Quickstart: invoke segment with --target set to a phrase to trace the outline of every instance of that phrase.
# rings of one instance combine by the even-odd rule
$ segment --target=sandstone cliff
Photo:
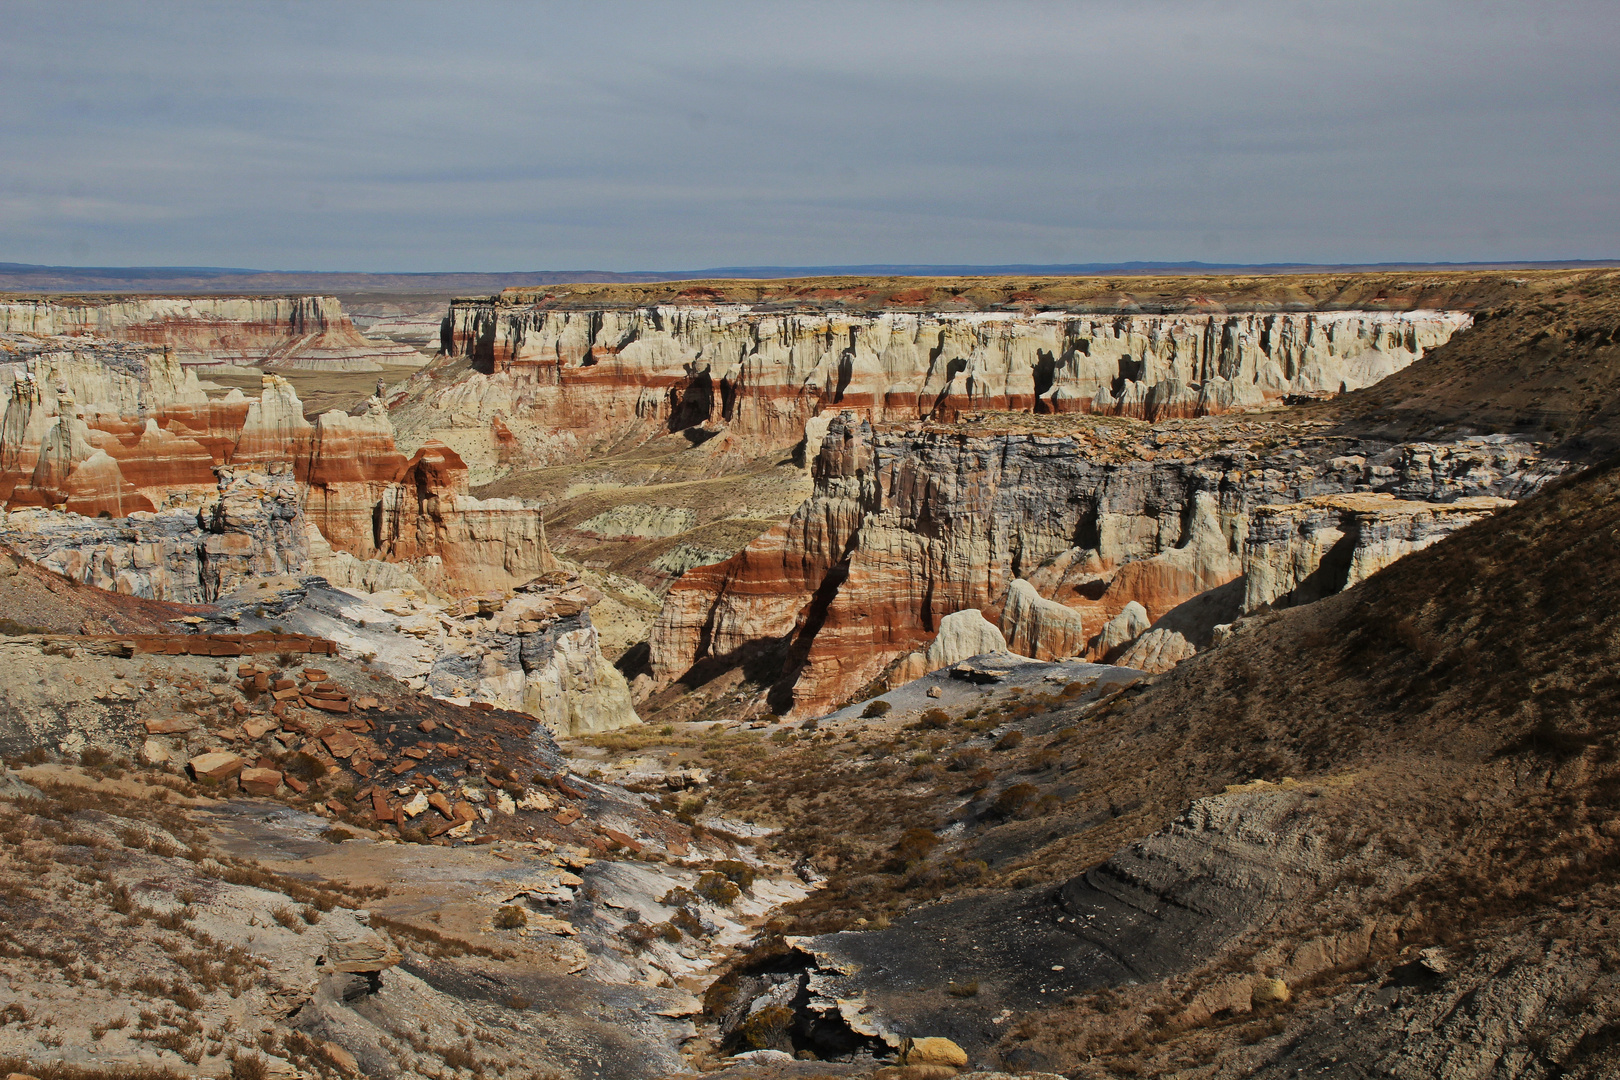
[[[745,305],[568,311],[499,299],[455,302],[446,321],[439,368],[469,361],[473,369],[444,384],[425,377],[414,382],[399,422],[417,438],[439,437],[470,458],[512,458],[544,464],[658,432],[724,426],[751,448],[787,447],[805,438],[808,422],[829,410],[852,410],[873,422],[955,418],[983,410],[1116,415],[1150,419],[1227,413],[1297,396],[1335,393],[1364,387],[1405,366],[1471,323],[1466,313],[1435,311],[1336,311],[1176,315],[973,312],[842,314],[755,311]]]
[[[772,707],[808,714],[832,706],[911,652],[924,653],[946,615],[974,607],[999,622],[1009,641],[1039,653],[1068,649],[1085,634],[1095,650],[1106,622],[1135,600],[1162,634],[1149,645],[1153,657],[1179,659],[1242,611],[1252,523],[1265,507],[1344,493],[1379,493],[1440,503],[1481,496],[1515,499],[1538,488],[1558,467],[1539,463],[1534,445],[1502,439],[1465,439],[1452,444],[1356,445],[1324,434],[1255,441],[1259,426],[1221,427],[1209,420],[1156,426],[1086,425],[1062,436],[1015,432],[974,437],[962,430],[881,431],[851,412],[832,422],[814,465],[816,492],[792,517],[725,563],[693,568],[671,589],[650,640],[652,673],[664,685],[699,664],[731,666],[774,651],[785,664]],[[1356,573],[1367,573],[1497,504],[1473,501],[1449,511],[1374,500]],[[1254,551],[1256,595],[1279,588],[1273,539],[1267,531]],[[1316,572],[1302,556],[1300,581]],[[1055,607],[1077,614],[1079,631]]]
[[[146,531],[169,537],[188,516],[197,520],[192,539],[199,541],[220,492],[238,475],[266,472],[296,492],[293,502],[333,547],[357,559],[401,563],[420,581],[446,594],[517,586],[553,566],[538,508],[520,500],[479,500],[468,494],[465,467],[455,453],[438,444],[425,445],[409,460],[397,450],[388,413],[375,398],[360,416],[331,411],[309,423],[290,384],[268,374],[256,399],[235,391],[211,401],[171,354],[123,355],[96,350],[85,353],[43,353],[17,365],[0,365],[0,389],[8,398],[0,430],[0,506],[51,508],[87,518],[110,517],[147,544]],[[120,558],[97,581],[113,588],[120,571],[131,571],[122,591],[157,598],[203,595],[200,575],[179,568],[183,584],[146,576]],[[220,527],[215,533],[250,537],[251,530]]]
[[[375,582],[384,587],[363,595],[338,589],[321,575],[245,580],[213,597],[213,608],[202,613],[210,627],[241,633],[276,627],[335,640],[343,655],[361,657],[412,689],[456,704],[507,709],[535,717],[557,735],[580,735],[639,723],[624,676],[603,656],[591,608],[603,598],[574,574],[553,570],[517,589],[493,591],[447,603],[396,577]],[[367,566],[398,571],[399,566],[372,562]]]
[[[178,297],[17,299],[0,302],[0,333],[49,337],[93,337],[169,350],[184,365],[232,364],[353,371],[379,370],[381,365],[420,366],[424,357],[406,344],[369,338],[359,331],[333,296],[297,297]]]
[[[1243,611],[1252,611],[1264,606],[1279,608],[1313,601],[1353,586],[1402,557],[1429,545],[1511,504],[1511,500],[1486,496],[1467,497],[1441,504],[1405,500],[1383,493],[1318,496],[1301,503],[1258,507],[1251,519],[1245,561]]]

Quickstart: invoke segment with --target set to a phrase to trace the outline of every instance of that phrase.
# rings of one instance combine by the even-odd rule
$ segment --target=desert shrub
[[[232,1074],[233,1080],[267,1080],[270,1072],[264,1060],[258,1053],[238,1053],[232,1061]]]
[[[891,711],[892,705],[887,701],[880,699],[875,699],[867,704],[861,714],[862,718],[870,719],[883,717]]]
[[[954,997],[963,998],[974,997],[979,993],[979,985],[976,979],[962,983],[951,982],[946,988],[946,993]]]
[[[684,887],[679,886],[668,891],[659,901],[661,905],[671,907],[684,907],[697,902],[699,898],[696,893]]]
[[[936,707],[926,710],[919,718],[914,727],[920,730],[938,730],[948,726],[950,722],[950,716],[942,709]]]
[[[940,845],[941,841],[932,831],[924,828],[912,828],[905,831],[892,848],[893,853],[903,864],[924,858]]]
[[[920,864],[899,886],[908,891],[926,890],[936,892],[977,881],[988,872],[988,864],[982,860],[949,859],[938,862]]]
[[[677,819],[690,826],[696,824],[697,817],[707,806],[707,798],[702,796],[691,796],[681,800],[675,815]]]
[[[473,944],[443,934],[438,931],[382,916],[373,912],[372,924],[387,930],[390,934],[414,940],[422,951],[434,957],[452,957],[470,954],[498,960],[512,959],[512,953]]]
[[[112,755],[106,748],[92,746],[87,748],[79,754],[80,765],[88,769],[101,769],[111,761]]]
[[[1054,748],[1048,747],[1037,751],[1031,756],[1026,767],[1026,771],[1035,771],[1052,767],[1061,761],[1061,752]]]
[[[275,909],[271,914],[274,921],[278,924],[298,934],[302,934],[305,928],[298,915],[290,907],[282,906]]]
[[[793,1010],[785,1006],[771,1005],[759,1010],[748,1017],[739,1032],[739,1043],[750,1050],[772,1049],[792,1051],[789,1033],[794,1020]]]
[[[1039,797],[1039,789],[1028,783],[1017,783],[1003,790],[992,803],[989,809],[991,814],[1003,817],[1015,817],[1033,805]]]
[[[691,908],[682,906],[668,921],[692,938],[700,938],[706,935],[708,931],[701,919]]]
[[[952,771],[967,772],[977,769],[989,756],[989,752],[981,747],[968,747],[956,751],[947,758],[947,768]]]
[[[327,775],[327,767],[317,758],[303,751],[298,751],[281,763],[283,772],[306,781],[316,780]]]
[[[519,929],[525,927],[528,921],[527,914],[522,908],[515,905],[505,905],[500,907],[493,921],[496,929],[510,930]]]
[[[755,870],[747,864],[736,860],[724,860],[714,863],[714,869],[723,874],[743,892],[747,893],[751,892],[756,876]]]
[[[654,924],[650,924],[639,922],[631,922],[622,927],[618,935],[637,952],[644,949],[659,936]]]
[[[1015,749],[1021,745],[1025,739],[1024,732],[1017,730],[1012,730],[1003,734],[994,745],[994,749],[998,751],[1005,751]]]
[[[741,889],[724,874],[714,871],[704,871],[700,876],[695,887],[696,893],[704,899],[718,905],[730,905],[741,895]]]

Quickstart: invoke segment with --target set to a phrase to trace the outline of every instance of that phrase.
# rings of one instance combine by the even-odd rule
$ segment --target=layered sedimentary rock
[[[1015,579],[1009,585],[1002,611],[1002,631],[1006,637],[1007,647],[1013,652],[1041,660],[1070,657],[1083,654],[1087,646],[1082,619],[1078,612],[1041,596],[1029,582],[1023,579]]]
[[[1262,606],[1284,607],[1313,601],[1348,588],[1408,554],[1421,549],[1505,507],[1512,501],[1489,496],[1464,497],[1446,504],[1401,500],[1386,492],[1318,496],[1300,503],[1258,507],[1251,518],[1245,560],[1243,611],[1252,611]]]
[[[1099,315],[984,313],[795,314],[753,311],[743,306],[560,311],[499,300],[455,302],[444,328],[443,362],[470,360],[474,370],[448,386],[419,380],[401,423],[418,438],[439,437],[473,460],[513,457],[543,463],[566,459],[592,447],[668,431],[724,426],[747,446],[760,450],[794,445],[825,410],[852,410],[870,421],[954,420],[964,413],[989,410],[1094,413],[1152,419],[1224,413],[1274,402],[1288,395],[1333,393],[1360,388],[1404,367],[1470,323],[1470,315],[1452,312],[1301,312],[1258,314]]]
[[[359,560],[398,563],[427,587],[449,594],[519,585],[553,566],[538,508],[518,500],[480,500],[468,495],[467,469],[455,453],[437,442],[424,445],[409,460],[397,449],[389,414],[375,398],[359,416],[332,410],[309,422],[292,387],[281,377],[268,374],[257,398],[235,391],[212,401],[170,353],[126,354],[95,350],[88,353],[43,353],[16,365],[0,365],[7,405],[0,426],[0,506],[35,507],[86,517],[137,521],[134,532],[152,528],[168,538],[174,522],[196,518],[196,538],[213,528],[205,521],[234,477],[265,473],[296,490],[299,511],[336,550]],[[167,589],[208,591],[197,576],[182,568],[183,587],[135,574],[124,582],[137,595],[179,599]],[[146,515],[173,510],[160,528]],[[349,579],[387,578],[361,569]],[[244,530],[223,528],[213,534],[249,536]]]
[[[949,615],[942,622],[926,653],[927,670],[932,670],[959,662],[978,655],[1003,651],[1008,647],[1003,635],[975,609],[966,609]]]
[[[55,337],[93,337],[166,350],[183,364],[240,364],[355,371],[379,370],[381,364],[419,366],[423,355],[403,343],[367,338],[354,325],[333,296],[300,297],[170,297],[46,299],[23,299],[0,302],[0,333]]]
[[[337,590],[321,577],[306,576],[292,581],[249,582],[214,599],[219,613],[208,618],[247,632],[273,625],[334,640],[345,655],[369,657],[374,666],[426,694],[461,704],[487,705],[523,712],[540,719],[555,734],[576,735],[639,723],[625,678],[604,658],[590,608],[603,597],[573,574],[550,571],[513,592],[504,590],[466,597],[447,605],[400,581],[363,596]]]
[[[385,487],[376,514],[377,556],[386,561],[411,565],[416,576],[430,586],[446,591],[464,590],[475,581],[479,588],[509,588],[533,579],[538,573],[556,568],[547,544],[540,509],[517,499],[476,499],[467,493],[467,469],[455,453],[441,444],[431,443],[419,449],[394,482]]]
[[[1346,455],[1344,440],[1303,438],[1260,455],[1244,440],[1191,446],[1187,432],[1157,432],[1158,453],[1113,455],[1083,434],[1052,436],[1019,433],[974,437],[953,431],[881,432],[851,412],[832,422],[814,465],[816,493],[787,521],[723,564],[694,567],[671,589],[650,640],[654,680],[668,684],[700,661],[737,662],[764,649],[782,649],[787,666],[773,705],[811,713],[873,679],[904,654],[924,651],[947,615],[973,607],[1016,631],[1029,624],[1027,594],[1009,604],[1009,589],[1020,576],[1043,598],[1078,613],[1083,625],[1099,629],[1134,600],[1150,620],[1191,639],[1175,620],[1188,611],[1210,626],[1236,615],[1238,593],[1226,618],[1219,617],[1222,587],[1241,589],[1251,518],[1265,505],[1298,503],[1314,496],[1380,490],[1441,500],[1470,496],[1521,497],[1557,471],[1541,467],[1530,444],[1492,439],[1376,447]],[[1180,647],[1166,639],[1154,655],[1173,655]],[[1041,640],[1028,629],[1025,644]]]
[[[555,574],[558,581],[526,589],[513,598],[491,597],[485,608],[462,620],[463,639],[446,638],[445,648],[426,676],[426,689],[437,697],[485,702],[539,716],[555,734],[574,735],[617,728],[638,722],[625,678],[601,655],[598,635],[590,616],[590,603],[601,598]]]
[[[34,508],[0,512],[0,545],[75,581],[120,594],[185,603],[206,603],[251,578],[298,572],[309,560],[309,541],[301,519],[301,490],[289,472],[268,475],[223,468],[214,497],[195,509],[183,508],[138,512],[116,520]]]

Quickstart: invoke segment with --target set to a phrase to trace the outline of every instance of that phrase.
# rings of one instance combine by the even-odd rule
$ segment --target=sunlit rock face
[[[289,382],[267,374],[256,398],[235,391],[211,400],[171,353],[132,354],[98,347],[79,352],[45,353],[18,364],[0,365],[5,408],[0,424],[0,505],[15,510],[32,507],[98,520],[170,511],[198,520],[193,541],[201,544],[210,510],[236,477],[275,477],[276,491],[291,490],[301,536],[307,521],[330,546],[359,560],[402,563],[417,580],[446,595],[518,585],[553,566],[538,508],[518,500],[479,500],[467,494],[467,469],[456,454],[439,443],[422,446],[410,460],[397,449],[389,413],[375,398],[356,415],[331,410],[310,422]],[[191,568],[181,568],[184,587],[137,575],[127,587],[141,594],[176,600],[205,588]],[[246,545],[263,540],[250,530],[214,529],[214,535],[240,535]],[[114,588],[118,572],[111,570],[96,582]],[[305,552],[284,565],[294,568],[309,556]]]
[[[1540,486],[1558,467],[1540,462],[1534,445],[1497,438],[1378,447],[1372,454],[1345,454],[1343,439],[1299,437],[1261,454],[1231,442],[1109,457],[1088,435],[966,434],[966,430],[880,431],[851,411],[832,421],[814,463],[815,493],[793,516],[723,563],[692,568],[671,589],[650,637],[654,680],[667,685],[700,662],[739,662],[767,647],[782,649],[786,664],[773,705],[805,714],[824,711],[910,654],[926,652],[947,615],[976,608],[1003,631],[1010,647],[1036,656],[1070,654],[1113,659],[1149,627],[1164,631],[1137,651],[1142,662],[1165,666],[1208,644],[1214,627],[1243,614],[1246,588],[1262,603],[1300,591],[1334,543],[1324,530],[1355,518],[1355,552],[1329,592],[1345,587],[1398,557]],[[1114,619],[1134,604],[1145,622],[1121,638]],[[1351,494],[1359,499],[1317,504],[1306,500]]]
[[[308,296],[304,297],[151,297],[61,300],[23,299],[0,302],[0,333],[97,338],[166,350],[183,365],[239,364],[324,370],[373,371],[384,365],[420,366],[424,357],[406,344],[367,337],[356,328],[335,297]]]
[[[969,313],[842,314],[759,312],[741,306],[562,311],[498,299],[455,302],[446,321],[441,362],[470,362],[472,370],[451,383],[421,382],[400,410],[399,423],[414,441],[440,437],[476,467],[516,457],[533,465],[568,460],[592,448],[662,431],[722,426],[759,451],[793,445],[805,436],[807,421],[847,409],[874,423],[931,418],[950,422],[975,411],[1092,413],[1150,419],[1213,415],[1265,405],[1290,395],[1335,393],[1364,387],[1406,366],[1472,322],[1465,313],[1427,311],[1140,315]]]

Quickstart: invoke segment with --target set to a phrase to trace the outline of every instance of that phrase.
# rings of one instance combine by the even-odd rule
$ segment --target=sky
[[[1615,259],[1620,246],[1620,3],[1499,3],[1488,0],[979,3],[474,3],[187,3],[0,0],[0,261],[71,265],[184,265],[343,271],[673,270],[745,265],[1090,263],[1134,260],[1239,263]]]

